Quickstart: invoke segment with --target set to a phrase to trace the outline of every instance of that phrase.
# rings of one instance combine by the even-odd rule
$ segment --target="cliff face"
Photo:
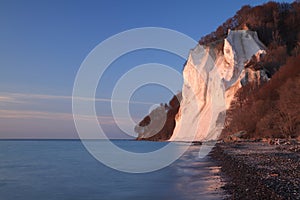
[[[245,67],[254,55],[258,61],[265,53],[266,47],[259,41],[256,32],[245,30],[239,30],[237,31],[230,31],[224,43],[223,53],[216,53],[212,47],[203,48],[199,44],[191,51],[183,72],[184,80],[184,84],[182,90],[182,99],[179,111],[176,117],[176,124],[173,135],[170,139],[172,141],[199,141],[217,139],[222,129],[225,117],[224,112],[230,105],[238,89],[250,82],[258,84],[269,79],[263,70],[256,71]]]
[[[199,46],[192,50],[186,64],[184,71],[184,84],[182,90],[183,100],[178,99],[176,106],[167,106],[168,110],[166,121],[161,131],[149,138],[147,133],[152,131],[144,127],[152,123],[150,117],[146,117],[136,126],[139,134],[138,139],[153,140],[181,140],[185,141],[215,139],[220,131],[222,122],[224,122],[224,110],[228,109],[224,128],[222,132],[222,137],[243,130],[248,133],[247,137],[276,136],[282,137],[300,135],[299,102],[300,96],[298,90],[300,50],[300,2],[296,1],[290,4],[271,2],[254,7],[244,6],[232,17],[228,19],[213,32],[201,38],[199,45],[210,46],[204,49]],[[230,29],[240,31],[226,31]],[[265,85],[260,84],[267,81]],[[272,78],[270,82],[268,76]]]

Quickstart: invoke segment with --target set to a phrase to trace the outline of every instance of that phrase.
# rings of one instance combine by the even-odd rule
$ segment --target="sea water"
[[[208,156],[204,158],[200,159],[198,155],[200,146],[191,146],[187,152],[171,165],[154,172],[137,174],[124,173],[110,168],[106,166],[97,160],[85,149],[80,140],[0,140],[0,199],[3,200],[62,200],[90,200],[149,199],[222,199],[224,193],[221,188],[223,183],[219,174],[220,168]],[[162,147],[167,144],[163,142],[153,142],[122,140],[117,140],[113,142],[120,147],[133,152],[145,152],[154,150]]]

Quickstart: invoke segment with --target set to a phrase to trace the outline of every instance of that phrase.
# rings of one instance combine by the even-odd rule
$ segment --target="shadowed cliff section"
[[[178,112],[180,104],[180,102],[182,98],[181,93],[178,94],[173,96],[173,97],[169,102],[169,104],[161,104],[160,107],[159,107],[155,109],[140,122],[139,123],[135,128],[135,132],[137,132],[138,136],[137,140],[163,141],[167,140],[172,136],[174,128],[175,128],[175,117]]]

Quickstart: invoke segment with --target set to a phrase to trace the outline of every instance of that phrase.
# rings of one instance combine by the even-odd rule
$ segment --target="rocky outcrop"
[[[138,140],[163,141],[169,140],[172,135],[175,127],[175,117],[178,112],[180,104],[181,98],[182,100],[181,93],[176,94],[178,95],[172,96],[174,97],[170,100],[169,104],[162,104],[158,107],[151,111],[151,113],[144,118],[135,128],[135,132],[138,133],[137,141]]]

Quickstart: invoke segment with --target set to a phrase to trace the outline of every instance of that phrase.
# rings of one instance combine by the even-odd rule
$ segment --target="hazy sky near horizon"
[[[149,1],[57,1],[30,1],[0,0],[0,65],[1,69],[0,78],[0,138],[78,138],[73,122],[71,98],[75,76],[82,62],[93,48],[106,39],[116,34],[129,29],[144,27],[161,27],[175,30],[183,33],[197,41],[203,36],[213,31],[227,19],[232,16],[244,5],[248,4],[252,6],[268,2],[263,0],[242,0],[231,3],[222,0],[200,1],[161,1],[157,0]],[[112,64],[104,76],[96,95],[96,104],[98,120],[110,137],[115,138],[121,138],[126,137],[116,126],[111,115],[110,102],[113,87],[117,80],[126,72],[137,65],[152,62],[162,63],[170,66],[181,73],[185,60],[176,56],[163,52],[152,50],[146,50],[141,52],[135,52],[122,57]],[[130,107],[131,116],[136,122],[148,113],[149,107],[162,102],[168,102],[173,94],[165,88],[155,85],[148,85],[137,90],[131,98]]]

